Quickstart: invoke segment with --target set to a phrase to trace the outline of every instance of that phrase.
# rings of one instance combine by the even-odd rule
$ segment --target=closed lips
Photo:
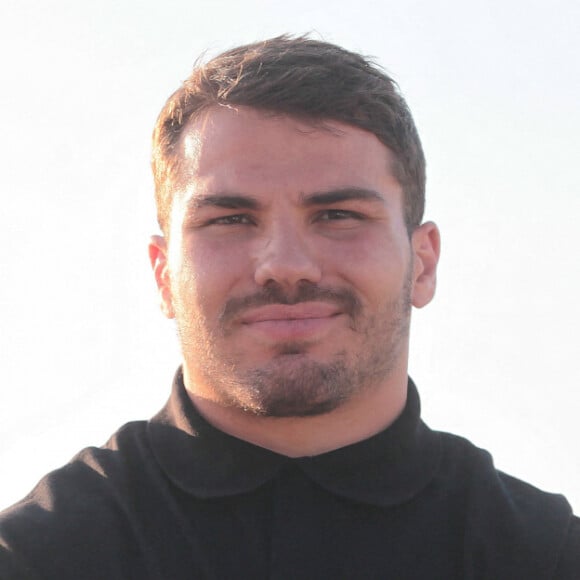
[[[262,322],[273,321],[301,320],[327,318],[335,316],[341,313],[340,309],[334,304],[319,302],[313,303],[303,303],[292,305],[269,305],[253,309],[241,317],[242,324],[250,324]]]

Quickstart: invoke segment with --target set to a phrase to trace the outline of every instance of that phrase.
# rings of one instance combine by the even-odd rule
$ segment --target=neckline
[[[409,377],[406,406],[400,416],[386,429],[365,440],[317,456],[292,459],[231,436],[212,426],[199,414],[186,392],[181,367],[175,375],[171,395],[163,409],[148,422],[148,434],[156,461],[171,481],[185,492],[201,499],[223,497],[250,492],[272,480],[285,469],[297,469],[330,492],[357,501],[386,507],[407,501],[427,485],[435,475],[441,454],[439,437],[420,420],[420,398],[413,382]]]

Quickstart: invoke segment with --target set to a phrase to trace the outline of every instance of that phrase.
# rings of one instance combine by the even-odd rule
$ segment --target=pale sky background
[[[85,445],[101,445],[125,421],[151,417],[166,400],[179,358],[173,327],[160,313],[146,252],[148,235],[156,232],[149,166],[149,141],[154,121],[166,98],[188,74],[196,57],[278,34],[314,32],[322,38],[375,57],[399,82],[416,119],[428,160],[427,218],[437,221],[444,237],[438,293],[430,307],[414,313],[410,370],[421,392],[424,418],[432,427],[458,433],[491,451],[499,468],[549,491],[564,493],[580,513],[580,468],[578,416],[580,380],[580,284],[578,220],[580,216],[580,3],[576,0],[527,1],[469,0],[348,1],[118,0],[3,0],[0,10],[0,160],[0,276],[0,507],[18,500],[48,471],[63,464]]]

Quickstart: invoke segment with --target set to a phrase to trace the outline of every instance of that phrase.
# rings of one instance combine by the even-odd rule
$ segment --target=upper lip
[[[297,320],[332,317],[342,312],[337,305],[326,302],[306,302],[292,305],[285,305],[279,304],[262,306],[252,309],[241,317],[242,324],[249,324],[268,321]]]

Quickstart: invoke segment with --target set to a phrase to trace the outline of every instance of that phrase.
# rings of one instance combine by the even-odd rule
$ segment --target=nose
[[[309,239],[307,233],[300,231],[300,228],[286,220],[283,219],[271,226],[262,241],[256,257],[255,282],[261,286],[273,283],[277,283],[287,288],[292,288],[302,282],[320,283],[322,271],[316,256],[313,240]]]

